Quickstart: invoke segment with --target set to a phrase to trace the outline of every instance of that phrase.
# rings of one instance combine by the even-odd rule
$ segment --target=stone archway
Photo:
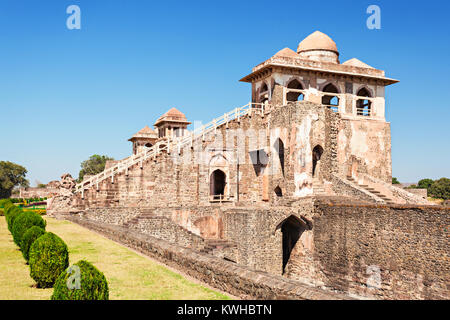
[[[284,274],[286,266],[289,260],[291,253],[304,231],[310,229],[308,225],[298,217],[291,215],[280,223],[277,227],[277,229],[281,228],[282,236],[282,274]]]
[[[320,145],[316,145],[313,150],[312,153],[312,162],[313,160],[312,175],[313,177],[317,177],[320,176],[320,160],[324,151],[322,147]]]
[[[211,173],[210,180],[210,195],[211,195],[213,199],[223,199],[225,194],[226,179],[226,175],[222,170],[218,169],[216,169]]]

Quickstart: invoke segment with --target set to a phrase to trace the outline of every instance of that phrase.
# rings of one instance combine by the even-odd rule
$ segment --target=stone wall
[[[449,245],[449,232],[448,227],[450,223],[449,208],[434,206],[386,206],[324,200],[315,202],[313,225],[313,239],[306,250],[301,244],[292,252],[288,268],[288,277],[301,280],[315,285],[328,287],[353,295],[387,299],[450,299],[448,286],[450,282]]]
[[[421,189],[419,188],[415,189],[409,188],[404,190],[410,193],[414,194],[424,199],[427,199],[428,195],[427,189]]]
[[[59,189],[57,188],[44,188],[32,187],[29,187],[25,188],[20,188],[19,191],[19,198],[47,198],[59,193]]]
[[[107,225],[101,223],[78,218],[72,215],[65,218],[100,233],[111,239],[119,242],[158,260],[216,288],[242,298],[265,299],[302,299],[315,300],[348,299],[346,296],[306,285],[301,282],[266,273],[253,270],[247,267],[184,248],[166,242],[138,232],[130,233],[128,229],[119,226]]]

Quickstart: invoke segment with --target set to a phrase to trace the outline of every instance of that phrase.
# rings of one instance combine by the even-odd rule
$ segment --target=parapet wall
[[[119,226],[107,225],[97,222],[78,218],[74,216],[67,216],[66,218],[83,226],[100,233],[111,239],[119,242],[158,260],[214,287],[242,298],[269,299],[289,299],[312,300],[349,299],[346,296],[306,285],[301,282],[266,273],[253,270],[247,267],[234,264],[225,260],[180,247],[138,232],[130,233],[128,229]]]
[[[304,280],[316,285],[322,285],[353,295],[385,299],[449,299],[450,267],[448,256],[449,252],[449,208],[434,206],[392,206],[353,204],[322,200],[315,203],[313,226],[313,242],[307,249],[298,244],[294,249],[287,268],[289,278]]]

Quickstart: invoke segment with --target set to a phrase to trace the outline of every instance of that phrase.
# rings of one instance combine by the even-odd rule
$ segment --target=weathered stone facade
[[[195,135],[186,131],[187,119],[178,110],[172,109],[157,121],[158,137],[153,146],[139,150],[133,139],[133,155],[121,161],[110,163],[101,178],[90,177],[77,186],[77,193],[71,198],[71,210],[79,210],[79,221],[96,221],[96,225],[112,225],[198,251],[251,268],[359,297],[391,299],[448,299],[448,210],[428,205],[425,199],[392,185],[390,124],[385,120],[384,87],[398,81],[384,77],[384,71],[375,69],[355,59],[339,64],[339,54],[333,41],[324,35],[315,33],[299,45],[298,53],[286,48],[253,69],[251,74],[241,80],[252,83],[252,102],[245,114],[230,118],[226,114],[222,123]],[[181,143],[186,137],[192,140],[187,144]],[[417,286],[417,279],[422,279],[421,286]],[[315,41],[322,46],[314,47]]]

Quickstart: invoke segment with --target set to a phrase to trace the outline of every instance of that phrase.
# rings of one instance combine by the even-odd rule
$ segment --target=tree
[[[434,180],[430,179],[423,179],[418,182],[418,188],[427,189],[429,189],[432,184],[433,184]]]
[[[436,198],[447,200],[450,199],[450,179],[446,178],[441,178],[441,179],[434,181],[430,187],[429,190],[430,195]]]
[[[82,162],[81,164],[81,168],[82,168],[79,173],[78,182],[82,181],[84,176],[87,175],[94,175],[104,171],[106,162],[108,160],[114,160],[114,159],[107,156],[94,155],[89,158],[89,159]]]
[[[392,184],[400,184],[400,183],[396,177],[393,177],[392,180]]]
[[[23,187],[29,187],[29,181],[25,178],[27,171],[24,167],[9,161],[0,161],[0,198],[9,198],[14,187],[18,186]]]

